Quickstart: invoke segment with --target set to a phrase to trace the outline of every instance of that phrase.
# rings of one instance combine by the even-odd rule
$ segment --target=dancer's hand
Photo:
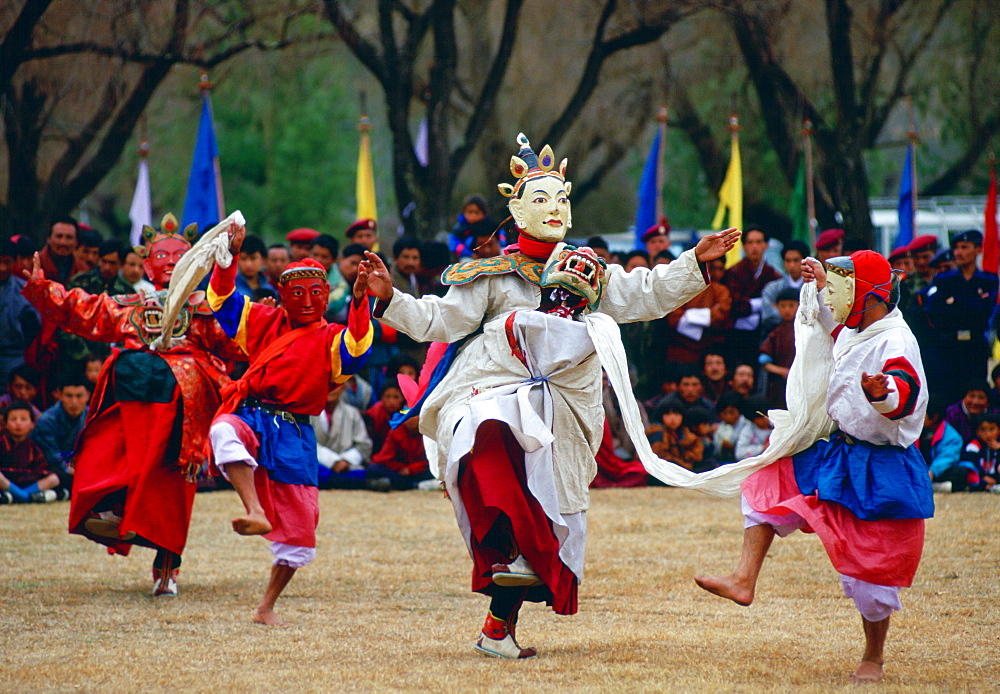
[[[365,259],[359,264],[358,275],[354,287],[356,296],[360,288],[363,296],[366,289],[380,301],[389,301],[393,295],[393,288],[388,269],[379,256],[370,251],[365,251]]]
[[[878,373],[870,376],[863,371],[861,381],[862,387],[866,394],[868,400],[873,402],[883,400],[887,397],[889,393],[894,392],[889,386],[888,377],[883,373]]]
[[[41,280],[45,279],[44,273],[41,268],[40,256],[38,252],[33,253],[33,263],[31,271],[25,270],[21,271],[25,279],[32,280]]]
[[[816,282],[817,291],[821,291],[827,285],[826,272],[821,263],[814,259],[808,258],[802,261],[802,276],[804,282]]]
[[[230,228],[228,232],[230,237],[230,250],[233,255],[238,255],[241,249],[246,234],[246,230],[245,226],[238,226],[234,223],[231,223]]]
[[[723,231],[708,235],[699,240],[695,248],[696,259],[700,262],[707,262],[721,257],[735,246],[735,243],[739,240],[741,233],[737,228],[730,228]]]

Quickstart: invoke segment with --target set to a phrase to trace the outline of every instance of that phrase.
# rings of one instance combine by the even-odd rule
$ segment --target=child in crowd
[[[318,480],[320,489],[361,489],[366,487],[366,466],[372,454],[372,443],[360,411],[342,398],[348,383],[342,383],[331,388],[324,411],[310,419],[317,438]]]
[[[684,408],[675,402],[668,399],[657,408],[655,416],[656,423],[650,425],[646,433],[654,453],[659,457],[677,464],[691,471],[703,461],[704,445],[701,438],[684,426]]]
[[[917,444],[928,466],[934,492],[947,492],[964,490],[967,486],[968,474],[973,469],[971,465],[963,466],[960,461],[963,445],[961,435],[945,419],[946,404],[938,398],[933,396],[929,400],[925,414],[923,429]]]
[[[389,423],[391,416],[402,409],[404,400],[398,381],[394,378],[385,383],[380,390],[379,400],[368,409],[365,413],[369,428],[369,433],[373,443],[373,450],[380,451],[391,429]]]
[[[436,482],[429,470],[429,465],[423,442],[423,438],[418,430],[419,416],[412,416],[395,429],[391,429],[382,446],[374,456],[368,470],[368,478],[373,481],[388,479],[393,489],[400,490],[407,490],[424,487],[420,483],[428,481]],[[439,484],[431,484],[426,488],[440,488]]]
[[[965,448],[961,457],[961,461],[972,463],[976,469],[978,481],[969,485],[969,491],[989,491],[1000,494],[1000,470],[997,462],[1000,457],[1000,415],[988,412],[976,417],[976,436]]]
[[[766,414],[769,407],[767,398],[760,396],[751,396],[743,402],[743,416],[749,421],[749,425],[742,428],[738,434],[734,453],[737,461],[759,455],[767,446],[768,440],[773,428]]]
[[[104,359],[98,356],[91,354],[87,354],[83,360],[84,368],[84,374],[86,378],[91,384],[91,389],[96,385],[99,375],[104,364]]]
[[[713,469],[717,466],[713,441],[713,436],[717,426],[712,413],[709,409],[701,406],[694,406],[688,408],[684,415],[684,426],[701,440],[703,452],[701,461],[692,465],[692,472],[701,472]]]
[[[26,364],[21,364],[10,371],[8,377],[8,391],[0,396],[0,408],[7,407],[15,401],[23,401],[29,403],[32,409],[35,420],[42,413],[35,403],[41,383],[41,375],[34,369]]]
[[[464,199],[462,209],[448,239],[449,248],[460,260],[472,257],[473,245],[470,230],[472,226],[488,216],[488,205],[485,197],[477,194],[471,194]]]
[[[29,436],[35,425],[36,417],[29,402],[16,400],[4,409],[5,425],[0,437],[0,504],[35,502],[48,502],[68,498],[68,493],[57,494],[55,489],[60,483],[59,475],[50,468],[41,449]]]
[[[750,425],[749,421],[742,416],[743,396],[736,392],[732,391],[722,395],[716,404],[716,412],[719,422],[713,435],[713,447],[715,460],[718,465],[736,462],[735,447],[741,429]]]
[[[770,332],[760,347],[759,361],[767,375],[766,395],[775,408],[787,409],[785,393],[789,369],[795,356],[794,319],[799,303],[799,289],[787,287],[777,294],[776,307],[782,322]]]

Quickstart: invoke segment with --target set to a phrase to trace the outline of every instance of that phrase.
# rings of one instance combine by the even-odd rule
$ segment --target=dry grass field
[[[816,537],[799,534],[774,544],[753,606],[745,609],[700,591],[691,580],[694,573],[727,571],[736,560],[742,534],[738,503],[677,489],[595,490],[592,499],[586,580],[580,589],[580,614],[562,618],[535,604],[524,607],[519,632],[521,644],[539,647],[540,657],[522,663],[487,659],[471,650],[486,609],[486,598],[468,593],[469,562],[448,502],[438,493],[322,492],[318,561],[298,574],[278,604],[279,613],[293,624],[282,629],[254,625],[249,618],[265,583],[270,556],[262,539],[238,537],[226,529],[239,504],[233,491],[198,495],[179,597],[154,599],[149,595],[151,551],[138,548],[130,558],[108,557],[101,547],[65,532],[67,504],[0,508],[0,690],[14,692],[226,691],[538,691],[815,692],[858,688],[846,681],[861,653],[860,617],[845,597]],[[937,496],[938,516],[929,522],[924,559],[913,588],[903,592],[904,610],[894,618],[887,650],[886,681],[867,688],[880,691],[996,691],[1000,683],[1000,544],[997,540],[1000,496],[978,495]]]

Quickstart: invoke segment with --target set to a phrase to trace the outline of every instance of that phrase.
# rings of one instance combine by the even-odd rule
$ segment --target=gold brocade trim
[[[514,272],[527,281],[535,285],[539,284],[544,264],[521,253],[515,253],[509,255],[466,261],[454,264],[444,270],[441,279],[443,285],[460,285],[469,283],[481,276],[507,274]]]

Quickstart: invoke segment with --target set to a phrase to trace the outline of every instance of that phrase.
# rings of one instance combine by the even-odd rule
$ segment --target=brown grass
[[[742,535],[738,503],[675,489],[651,488],[634,490],[601,490],[593,493],[586,580],[580,590],[580,614],[563,618],[533,604],[523,610],[518,640],[541,650],[536,660],[512,662],[482,658],[470,648],[486,611],[486,599],[468,592],[469,562],[448,502],[436,493],[323,492],[318,560],[297,575],[278,604],[279,614],[295,623],[282,629],[253,625],[249,617],[266,580],[270,557],[263,539],[238,537],[226,528],[239,507],[234,492],[199,494],[178,598],[150,598],[150,551],[139,548],[128,559],[105,556],[102,548],[64,531],[68,504],[0,508],[0,689],[7,691],[659,691],[826,691],[845,688],[861,651],[860,617],[846,598],[817,538],[800,534],[776,542],[763,572],[755,605],[744,609],[698,590],[691,576],[728,571],[736,561]],[[914,586],[903,594],[905,610],[894,618],[887,650],[887,681],[871,688],[881,691],[978,690],[997,688],[999,544],[996,539],[1000,496],[980,495],[937,496],[938,516],[929,522],[923,563]]]

